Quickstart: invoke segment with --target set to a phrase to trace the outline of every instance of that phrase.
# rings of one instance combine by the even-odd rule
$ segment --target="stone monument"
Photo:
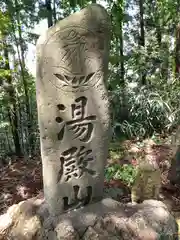
[[[108,15],[104,8],[96,4],[92,4],[86,8],[60,21],[54,26],[48,29],[44,36],[40,37],[37,44],[37,64],[36,89],[38,113],[38,119],[40,130],[41,153],[43,169],[44,192],[51,214],[57,215],[99,200],[103,197],[104,169],[106,162],[108,151],[108,144],[110,136],[110,124],[109,105],[106,88],[104,83],[107,76],[110,35],[110,24]]]

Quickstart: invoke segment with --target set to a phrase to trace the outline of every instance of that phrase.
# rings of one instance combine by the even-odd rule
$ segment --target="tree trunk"
[[[140,18],[140,29],[139,44],[140,46],[145,47],[145,38],[144,23],[144,13],[143,0],[139,0],[139,4]],[[144,72],[145,73],[140,73],[141,77],[141,81],[142,85],[146,85],[146,73]]]
[[[175,53],[175,75],[177,78],[180,77],[180,25],[178,25],[176,31],[176,38]]]
[[[123,49],[124,45],[123,40],[123,23],[121,20],[120,26],[120,30],[119,41],[120,47],[119,45],[120,59],[120,68],[121,76],[120,74],[122,84],[124,85],[125,84],[124,81],[125,68],[124,67],[124,56]]]
[[[12,83],[12,77],[11,75],[7,75],[6,77],[7,83],[9,84],[9,88],[8,86],[7,90],[9,98],[9,104],[7,108],[9,120],[11,128],[13,139],[15,147],[15,151],[17,156],[21,156],[22,154],[20,142],[18,130],[18,119],[16,110],[17,110],[16,100],[15,93]],[[5,41],[4,41],[3,45],[5,62],[5,69],[9,71],[10,71],[9,61],[7,45]]]
[[[33,150],[32,148],[33,144],[33,136],[32,131],[33,133],[32,125],[32,121],[31,110],[29,102],[29,98],[28,85],[26,79],[26,74],[27,76],[26,70],[24,54],[24,50],[23,45],[24,41],[22,36],[21,23],[19,14],[20,12],[19,6],[17,0],[15,0],[15,15],[17,23],[19,39],[19,42],[17,39],[15,30],[13,26],[14,23],[12,21],[12,28],[14,32],[14,34],[17,50],[19,61],[21,71],[21,75],[24,89],[25,97],[26,114],[27,120],[28,138],[27,140],[28,144],[28,151],[30,155]]]
[[[143,4],[143,0],[139,0],[139,4],[140,16],[140,44],[141,46],[145,46],[145,38],[144,23],[144,11]]]
[[[161,33],[161,29],[160,26],[157,26],[156,29],[156,33],[157,41],[160,48],[161,45],[162,37]]]
[[[54,25],[57,21],[56,14],[56,4],[55,0],[53,0],[53,15]]]
[[[48,24],[48,28],[52,26],[53,24],[53,12],[51,6],[51,0],[46,0],[45,3],[47,11],[47,18]]]

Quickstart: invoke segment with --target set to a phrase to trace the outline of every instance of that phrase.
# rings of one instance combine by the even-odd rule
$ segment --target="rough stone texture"
[[[157,153],[154,149],[154,141],[147,139],[147,140],[143,142],[145,143],[144,150],[144,154],[141,155],[143,156],[138,156],[138,162],[136,166],[136,171],[137,171],[134,183],[133,184],[131,191],[131,198],[133,202],[143,202],[144,200],[151,199],[159,200],[159,196],[161,184],[161,172],[158,163],[157,157]]]
[[[25,201],[18,203],[20,204],[15,204],[10,207],[6,213],[0,216],[0,240],[35,240],[42,239],[42,234],[43,232],[40,218],[36,211],[40,206],[42,203],[42,201],[37,199],[32,199],[30,200]]]
[[[110,24],[108,16],[104,8],[97,4],[93,4],[61,21],[47,31],[44,36],[41,36],[37,44],[37,78],[36,85],[38,113],[41,141],[41,153],[43,165],[43,177],[45,197],[49,205],[51,213],[55,215],[91,202],[101,199],[103,194],[104,167],[106,162],[108,151],[108,144],[110,136],[110,128],[109,103],[104,83],[106,79],[108,66]]]
[[[172,158],[171,163],[170,169],[168,174],[168,178],[172,184],[180,184],[180,146],[177,146],[176,151]]]
[[[161,235],[161,239],[177,239],[177,234],[178,230],[175,220],[169,212],[165,204],[159,201],[153,200],[147,200],[140,204],[128,204],[124,205],[108,198],[97,203],[91,204],[81,209],[64,214],[58,217],[54,217],[50,215],[47,209],[47,204],[41,200],[33,199],[11,206],[5,215],[0,216],[0,240],[10,239],[25,240],[95,240],[146,240],[159,240]]]
[[[173,237],[177,231],[177,226],[175,221],[168,211],[167,207],[162,202],[154,200],[147,200],[142,203],[144,204],[130,205],[124,205],[113,200],[108,198],[102,200],[102,201],[71,212],[68,214],[64,214],[56,218],[52,218],[49,220],[54,227],[58,225],[61,232],[61,239],[70,239],[67,236],[71,235],[71,239],[117,239],[127,240],[136,239],[143,239],[143,236],[146,237],[150,235],[154,237],[150,239],[160,239],[157,237],[167,235],[165,236]],[[78,231],[78,237],[76,236]]]
[[[169,167],[168,176],[168,181],[169,179],[172,184],[180,184],[180,126],[178,126],[176,130],[172,135],[170,139],[170,144],[172,153],[171,160],[171,166]]]

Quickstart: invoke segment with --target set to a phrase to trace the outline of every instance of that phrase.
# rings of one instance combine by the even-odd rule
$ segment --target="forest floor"
[[[2,214],[6,211],[8,207],[21,201],[37,196],[38,194],[43,195],[42,166],[40,156],[37,156],[27,161],[22,158],[17,159],[17,158],[12,159],[11,164],[0,168],[0,214]],[[170,147],[167,143],[167,139],[161,139],[160,143],[157,144],[155,149],[157,158],[158,162],[159,161],[162,174],[161,177],[162,181],[161,190],[161,194],[164,200],[163,201],[169,205],[172,212],[176,218],[180,219],[180,186],[171,186],[168,180],[168,175],[170,163],[172,156],[172,152]],[[119,153],[117,156],[108,160],[108,163],[117,162],[115,163],[122,164],[127,163],[130,159],[134,157],[132,153],[136,151],[136,147],[139,142],[135,141],[125,141],[123,144],[119,143],[120,148]],[[114,180],[109,183],[112,187],[114,186],[125,190],[123,196],[119,197],[118,201],[129,202],[130,200],[130,189],[124,181],[118,180]],[[118,144],[116,142],[116,147]]]

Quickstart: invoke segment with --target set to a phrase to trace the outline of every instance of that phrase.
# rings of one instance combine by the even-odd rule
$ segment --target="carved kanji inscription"
[[[58,182],[62,180],[66,182],[67,182],[73,178],[78,178],[78,179],[86,172],[92,175],[95,175],[96,172],[88,168],[88,163],[93,161],[94,159],[92,155],[92,150],[86,149],[85,146],[82,146],[78,148],[77,147],[73,147],[63,152],[60,157],[61,169],[58,175],[57,183]]]
[[[62,140],[64,136],[65,131],[65,127],[67,126],[69,130],[73,132],[74,136],[74,138],[78,139],[83,142],[87,142],[91,140],[93,129],[93,121],[96,120],[96,116],[95,115],[85,116],[87,102],[87,98],[85,96],[81,96],[83,97],[76,98],[73,104],[71,104],[71,110],[72,120],[68,121],[65,122],[61,117],[56,117],[56,119],[55,119],[57,123],[62,123],[61,125],[61,129],[57,135],[58,140]],[[65,111],[66,107],[62,104],[57,105],[57,106],[60,112],[63,111]]]
[[[63,198],[64,202],[64,208],[65,212],[67,210],[69,210],[67,211],[72,210],[79,207],[87,205],[91,200],[92,194],[92,188],[91,186],[87,186],[86,189],[86,197],[82,198],[78,198],[80,197],[78,196],[81,189],[80,188],[78,185],[74,185],[76,186],[73,186],[74,198],[74,202],[71,204],[68,203],[69,199],[70,198],[66,197]]]

